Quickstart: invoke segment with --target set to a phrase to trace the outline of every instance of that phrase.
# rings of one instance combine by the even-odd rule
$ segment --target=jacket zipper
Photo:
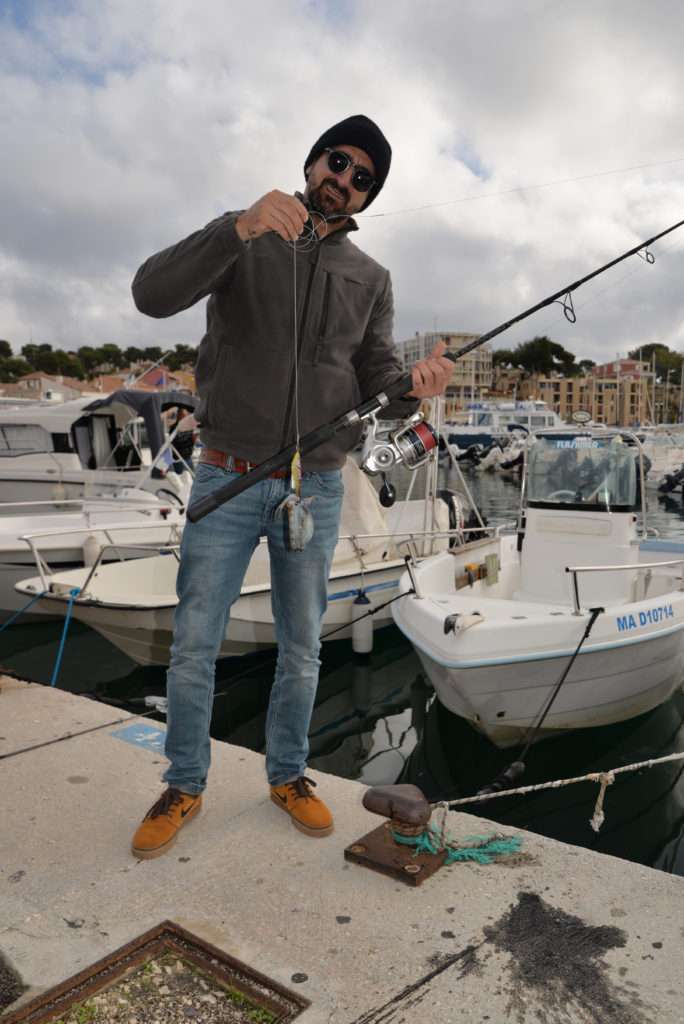
[[[321,322],[317,344],[313,356],[312,365],[316,366],[318,364],[326,333],[329,307],[330,291],[330,275],[329,271],[326,275]]]
[[[317,247],[316,258],[311,268],[307,285],[298,332],[296,359],[297,366],[299,365],[301,352],[303,344],[313,282],[319,265],[322,241]],[[290,432],[290,423],[293,411],[295,392],[295,367],[293,364],[284,422],[284,426],[280,445],[281,449],[287,445]]]

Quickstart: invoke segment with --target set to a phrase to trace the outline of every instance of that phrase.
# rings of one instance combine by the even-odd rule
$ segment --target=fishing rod
[[[297,450],[304,455],[330,440],[341,431],[356,425],[387,407],[392,401],[408,394],[414,387],[411,373],[397,379],[384,390],[333,420],[316,428],[300,438],[299,445],[294,442],[281,450],[238,479],[227,484],[189,506],[186,512],[187,519],[194,523],[231,499],[277,471],[289,466]],[[456,353],[446,352],[443,356],[455,363],[467,354],[526,318],[555,302],[559,302],[568,321],[575,324],[576,317],[571,294],[582,285],[638,252],[649,265],[656,260],[647,246],[684,225],[684,219],[653,236],[597,269],[558,291],[498,326],[472,340]]]

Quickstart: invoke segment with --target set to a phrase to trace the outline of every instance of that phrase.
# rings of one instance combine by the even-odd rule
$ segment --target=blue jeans
[[[266,772],[270,785],[280,785],[304,774],[308,755],[308,730],[318,683],[321,621],[327,605],[327,582],[338,536],[343,492],[341,471],[335,471],[303,474],[301,497],[313,496],[314,535],[302,552],[286,550],[284,515],[275,516],[275,510],[291,489],[289,478],[268,478],[238,495],[196,523],[187,522],[183,534],[177,585],[178,598],[167,683],[168,701],[166,755],[171,763],[163,778],[170,785],[192,794],[201,793],[206,785],[210,761],[210,727],[214,693],[215,663],[234,602],[238,597],[252,555],[262,535],[267,537],[271,571],[271,600],[279,655],[266,720]],[[193,484],[191,502],[205,496],[241,475],[200,463]]]

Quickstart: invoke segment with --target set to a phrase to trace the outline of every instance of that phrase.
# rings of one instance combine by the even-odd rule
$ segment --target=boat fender
[[[454,613],[446,617],[444,621],[443,628],[444,635],[448,635],[451,631],[455,634],[466,630],[484,621],[484,616],[477,611],[470,613]]]
[[[83,558],[83,563],[85,567],[90,567],[94,565],[101,551],[101,546],[96,536],[92,534],[87,536],[82,546]]]
[[[449,531],[462,531],[464,526],[464,519],[461,501],[456,493],[449,489],[443,489],[438,491],[438,498],[447,505],[448,511]],[[450,536],[449,541],[449,548],[464,542],[461,538],[454,536]]]
[[[370,653],[373,648],[373,622],[372,617],[369,613],[371,609],[371,602],[363,591],[359,591],[351,606],[352,610],[352,648],[355,653],[360,654]]]

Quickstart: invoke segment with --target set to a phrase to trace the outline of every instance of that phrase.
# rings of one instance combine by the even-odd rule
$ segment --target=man
[[[200,345],[196,373],[200,401],[196,412],[203,447],[191,497],[195,502],[310,431],[380,391],[403,373],[391,339],[393,304],[389,273],[352,244],[347,235],[358,228],[351,215],[368,207],[382,189],[390,167],[391,148],[378,126],[361,114],[334,125],[317,140],[304,163],[306,187],[302,197],[272,190],[244,211],[224,214],[193,235],[145,261],[132,282],[138,310],[156,317],[169,316],[208,296],[206,333]],[[278,659],[266,722],[266,768],[271,798],[304,834],[323,837],[333,831],[332,815],[305,775],[309,725],[318,681],[321,620],[326,608],[326,585],[337,540],[343,491],[341,467],[361,432],[353,427],[303,457],[302,497],[313,499],[314,534],[304,550],[289,550],[280,506],[292,489],[288,471],[279,471],[184,529],[177,589],[179,598],[168,679],[167,790],[148,813],[134,836],[132,850],[139,859],[160,856],[174,843],[178,830],[199,811],[208,773],[215,662],[233,601],[238,597],[249,560],[262,535],[268,539]],[[453,369],[440,347],[413,368],[413,397],[392,402],[385,414],[396,418],[413,412],[419,399],[442,393]]]

